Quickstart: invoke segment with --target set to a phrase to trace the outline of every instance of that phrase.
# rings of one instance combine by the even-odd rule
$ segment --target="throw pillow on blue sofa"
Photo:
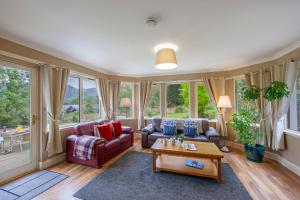
[[[166,135],[175,136],[177,134],[176,121],[177,120],[164,120],[163,123],[163,134]]]
[[[192,120],[184,120],[184,135],[190,137],[195,137],[197,135],[198,131],[198,121]]]

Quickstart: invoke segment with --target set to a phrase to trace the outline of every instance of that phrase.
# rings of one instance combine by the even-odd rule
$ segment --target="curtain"
[[[273,143],[272,148],[276,150],[283,150],[285,149],[284,138],[284,132],[283,134],[285,127],[285,121],[286,115],[288,111],[290,103],[290,95],[289,97],[285,97],[280,100],[279,99],[278,105],[275,112],[274,119],[274,124]],[[278,71],[280,72],[279,76],[280,80],[286,83],[289,89],[289,91],[293,91],[296,82],[297,74],[297,67],[295,61],[291,61],[286,64],[281,66],[281,69]]]
[[[225,93],[225,81],[224,77],[220,77],[218,78],[204,78],[204,83],[206,90],[207,90],[211,100],[218,111],[219,115],[218,114],[217,129],[219,132],[220,130],[224,137],[226,131],[226,127],[224,117],[221,113],[222,113],[221,109],[217,108],[217,104],[220,96],[224,95]]]
[[[49,125],[49,130],[46,148],[49,156],[59,153],[63,152],[61,137],[59,127],[59,116],[64,99],[68,77],[70,71],[67,69],[59,67],[55,68],[47,66],[42,66],[41,69],[42,76],[43,94],[43,99],[46,107],[47,113],[47,117]]]
[[[104,111],[106,116],[105,117],[106,119],[110,119],[111,118],[110,105],[110,96],[109,81],[107,79],[99,77],[96,82],[98,95],[99,95],[99,101],[101,96],[101,99]]]
[[[112,114],[111,118],[114,120],[116,120],[117,116],[117,112],[119,105],[119,99],[120,87],[120,83],[121,85],[120,81],[112,81],[110,82],[112,94],[111,97],[112,104],[111,105]]]
[[[149,97],[152,84],[152,81],[141,81],[140,84],[139,101],[139,110],[138,125],[138,129],[141,130],[144,126],[144,109],[146,108],[148,99]]]
[[[272,135],[272,111],[271,102],[266,101],[263,97],[261,92],[260,96],[255,102],[257,109],[261,114],[260,126],[260,130],[264,132],[265,136],[259,139],[261,140],[258,143],[271,147]],[[261,68],[261,70],[254,72],[252,72],[245,74],[245,81],[247,86],[255,85],[256,86],[260,88],[263,88],[270,85],[272,81],[271,70],[271,69],[262,70]]]

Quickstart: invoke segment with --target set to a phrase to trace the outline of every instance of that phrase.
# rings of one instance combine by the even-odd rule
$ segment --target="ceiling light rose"
[[[168,69],[172,69],[177,68],[177,65],[176,52],[178,48],[177,46],[171,43],[162,43],[164,44],[160,44],[154,47],[154,50],[156,54],[156,63],[155,67],[158,69],[163,69],[167,70]]]

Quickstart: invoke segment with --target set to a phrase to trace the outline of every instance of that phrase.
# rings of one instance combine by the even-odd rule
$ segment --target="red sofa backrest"
[[[74,127],[77,135],[85,135],[94,136],[94,125],[101,125],[109,122],[112,120],[99,120],[101,121],[96,121],[81,123],[77,125]]]

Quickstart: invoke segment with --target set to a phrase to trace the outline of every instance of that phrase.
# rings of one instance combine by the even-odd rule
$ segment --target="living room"
[[[118,0],[104,1],[41,1],[33,0],[23,1],[0,1],[0,199],[177,199],[300,199],[300,106],[299,102],[300,80],[300,18],[299,14],[300,2],[292,0],[282,1],[184,1],[165,0],[159,1]]]

